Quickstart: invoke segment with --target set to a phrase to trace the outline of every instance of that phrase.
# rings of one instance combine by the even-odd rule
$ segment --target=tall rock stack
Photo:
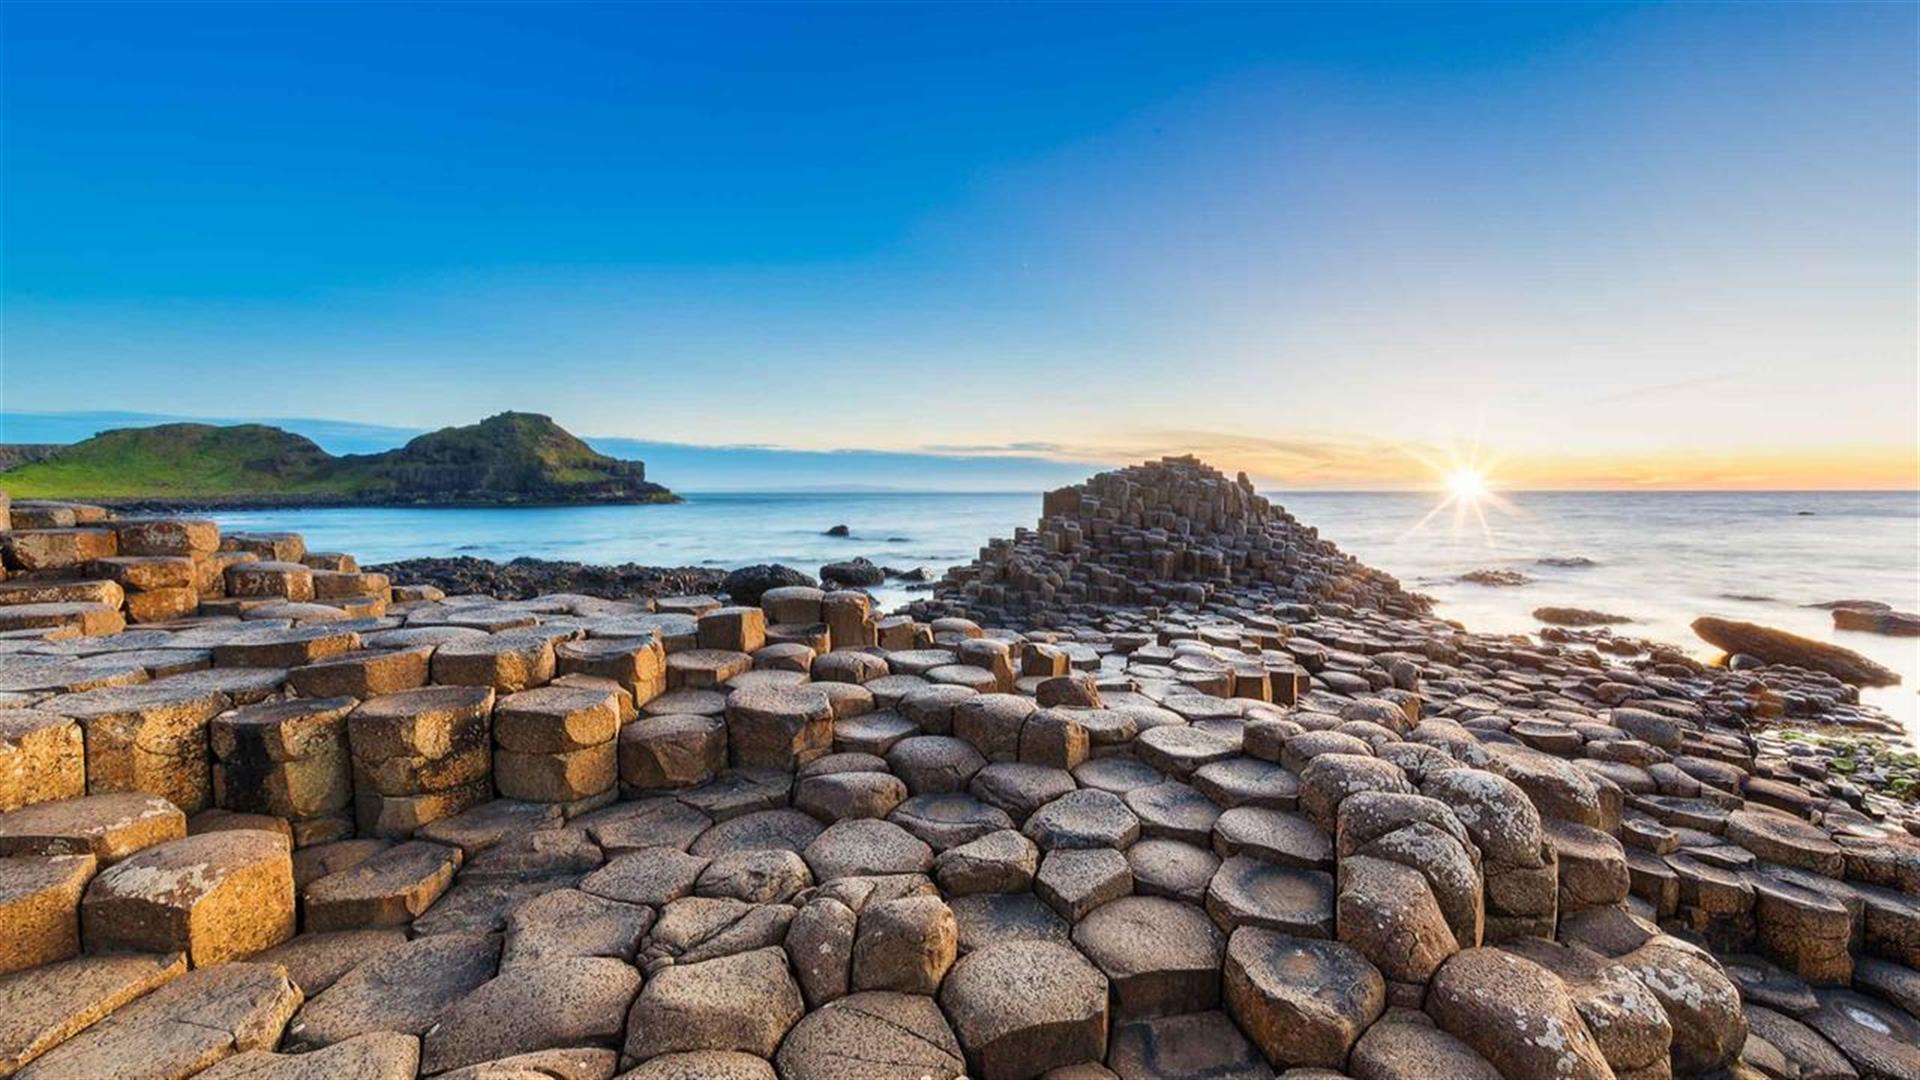
[[[917,616],[959,615],[1014,626],[1059,626],[1097,621],[1104,612],[1118,607],[1201,607],[1215,603],[1244,606],[1331,601],[1400,616],[1424,615],[1426,601],[1403,590],[1394,578],[1357,561],[1257,493],[1244,473],[1232,479],[1189,455],[1095,475],[1084,483],[1046,493],[1038,526],[989,543],[974,562],[948,571],[933,601],[915,606]]]

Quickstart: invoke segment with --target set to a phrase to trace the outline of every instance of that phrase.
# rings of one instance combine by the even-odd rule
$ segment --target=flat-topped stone
[[[1198,906],[1160,897],[1130,896],[1114,900],[1092,911],[1073,928],[1073,942],[1106,976],[1112,991],[1113,1018],[1118,1021],[1173,1015],[1214,1009],[1220,1002],[1221,964],[1225,938]]]
[[[464,859],[459,848],[417,839],[389,848],[346,870],[322,877],[308,885],[303,895],[306,929],[315,931],[404,926],[425,912],[448,888]]]
[[[188,971],[185,956],[177,953],[160,955],[127,954],[83,957],[40,966],[0,978],[0,1074],[12,1075],[20,1068],[122,1006]]]
[[[235,830],[189,836],[150,847],[102,871],[88,887],[81,909],[84,938],[90,951],[185,952],[194,968],[245,958],[288,939],[295,932],[295,907],[289,846],[283,836],[263,831]]]
[[[421,937],[375,955],[334,982],[331,987],[305,1003],[287,1028],[285,1049],[305,1052],[371,1032],[425,1033],[445,1010],[495,976],[500,947],[496,937],[482,933],[447,933]]]
[[[81,726],[71,718],[48,712],[29,710],[0,710],[0,814],[29,804],[80,797],[85,794],[85,750]]]
[[[82,895],[99,862],[90,854],[0,858],[0,974],[35,967],[74,957],[80,950],[80,928],[78,910]]]
[[[273,1047],[302,997],[279,966],[253,963],[232,963],[188,972],[122,1008],[30,1063],[19,1075],[25,1080],[75,1077],[143,1076],[169,1079],[188,1077],[235,1053]]]
[[[32,805],[0,815],[0,856],[94,854],[105,867],[152,845],[186,836],[186,815],[165,798],[130,792],[120,792]]]
[[[1106,1059],[1108,1026],[1108,980],[1071,946],[1036,941],[1011,941],[974,951],[959,961],[941,988],[939,999],[961,1045],[971,1073],[987,1080],[1034,1077],[1056,1067]]]

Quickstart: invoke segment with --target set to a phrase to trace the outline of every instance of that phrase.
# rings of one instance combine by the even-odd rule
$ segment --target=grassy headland
[[[15,498],[255,506],[341,502],[381,504],[474,504],[674,501],[668,489],[646,481],[643,463],[602,456],[543,415],[508,412],[473,425],[447,428],[417,437],[403,447],[380,454],[333,456],[308,439],[267,425],[219,426],[185,423],[107,431],[40,460],[0,473],[0,486]]]

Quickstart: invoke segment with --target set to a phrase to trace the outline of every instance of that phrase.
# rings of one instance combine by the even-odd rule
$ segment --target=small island
[[[111,430],[0,473],[0,485],[19,498],[74,500],[126,508],[224,509],[352,505],[475,506],[675,502],[678,497],[661,485],[646,480],[644,463],[602,455],[544,415],[505,411],[473,425],[445,428],[417,437],[398,449],[376,454],[334,456],[305,437],[272,426],[253,424],[227,426],[187,423]]]

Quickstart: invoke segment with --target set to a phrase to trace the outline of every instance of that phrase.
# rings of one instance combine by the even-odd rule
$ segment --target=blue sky
[[[1407,485],[1478,438],[1512,483],[1551,486],[1778,486],[1780,477],[1909,483],[1916,439],[1914,6],[1887,4],[1157,6],[12,4],[5,6],[5,337],[0,406],[11,413],[117,410],[218,417],[318,416],[414,429],[470,421],[507,407],[547,412],[576,432],[667,442],[1034,455],[1084,463],[1190,448],[1279,485]]]

